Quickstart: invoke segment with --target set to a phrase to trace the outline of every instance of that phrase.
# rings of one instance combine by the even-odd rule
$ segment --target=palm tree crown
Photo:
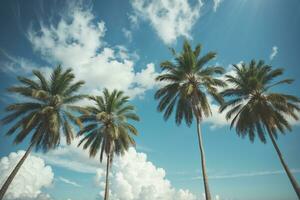
[[[244,63],[240,65],[233,65],[236,76],[226,75],[227,81],[233,86],[221,92],[223,96],[230,98],[225,104],[220,107],[221,112],[228,108],[229,109],[226,115],[227,120],[233,118],[231,122],[231,127],[235,126],[238,135],[243,137],[248,135],[251,141],[253,141],[256,133],[262,142],[266,143],[265,132],[266,130],[276,137],[278,131],[282,133],[286,130],[291,130],[291,126],[287,118],[287,116],[291,117],[297,120],[298,118],[296,112],[300,110],[299,105],[300,100],[295,96],[270,91],[272,87],[283,84],[289,84],[294,81],[291,79],[286,79],[275,82],[272,80],[283,74],[283,69],[272,69],[271,66],[265,65],[263,61],[256,63],[253,59],[248,65]]]
[[[123,155],[130,145],[135,146],[135,141],[130,134],[137,135],[138,133],[137,129],[132,124],[128,123],[128,120],[139,121],[139,117],[134,113],[134,106],[128,104],[129,96],[124,96],[122,91],[113,90],[111,93],[105,88],[102,96],[89,97],[96,104],[93,106],[89,106],[79,110],[83,114],[80,118],[85,125],[83,129],[79,131],[78,136],[84,136],[78,145],[79,146],[84,142],[83,149],[87,149],[89,146],[89,151],[90,157],[94,157],[100,149],[100,161],[102,163],[104,152],[107,158],[106,163],[106,180],[104,196],[105,200],[109,200],[109,169],[110,169],[114,154],[119,155]]]
[[[211,195],[209,190],[208,179],[206,172],[206,165],[205,156],[200,123],[203,118],[212,115],[208,99],[206,95],[208,92],[217,102],[222,103],[224,98],[218,93],[218,88],[226,86],[225,82],[213,76],[217,74],[221,74],[225,71],[222,67],[212,66],[206,66],[208,62],[215,58],[216,53],[210,52],[200,58],[201,49],[201,45],[197,45],[195,49],[193,50],[188,42],[185,40],[182,53],[178,54],[172,49],[173,54],[175,57],[175,62],[166,61],[161,63],[161,67],[163,74],[158,76],[156,80],[164,83],[165,85],[156,92],[155,98],[159,100],[159,103],[157,107],[158,111],[163,112],[164,110],[164,119],[167,120],[176,106],[175,117],[176,125],[180,125],[183,119],[189,127],[192,124],[194,115],[196,119],[199,148],[201,157],[202,171],[206,200],[211,200]]]
[[[63,132],[67,142],[69,144],[73,138],[72,130],[69,121],[80,126],[80,121],[72,114],[71,109],[73,103],[84,98],[84,95],[75,94],[84,83],[84,81],[74,82],[74,75],[71,69],[63,70],[60,65],[53,70],[50,80],[47,80],[41,72],[37,70],[33,71],[35,78],[31,79],[23,77],[18,77],[18,79],[22,85],[10,87],[7,91],[20,95],[25,98],[27,102],[12,104],[6,107],[6,111],[10,113],[0,121],[3,124],[7,124],[16,121],[16,123],[10,128],[6,134],[9,135],[16,134],[14,142],[17,144],[23,141],[26,137],[32,133],[31,142],[36,148],[46,151],[57,146],[60,142],[60,129]]]
[[[176,114],[175,118],[177,125],[181,124],[183,118],[189,127],[192,123],[193,119],[193,115],[195,115],[197,119],[202,120],[204,116],[207,117],[211,115],[211,111],[208,99],[207,100],[206,92],[212,96],[217,102],[222,103],[223,101],[222,97],[218,92],[218,87],[225,87],[225,82],[213,76],[217,74],[221,74],[225,71],[222,67],[212,66],[207,67],[206,64],[216,56],[216,53],[210,52],[200,58],[201,49],[202,49],[201,45],[196,46],[194,51],[186,40],[185,40],[182,53],[178,54],[173,50],[172,51],[175,58],[175,62],[166,61],[161,63],[161,68],[164,73],[156,78],[156,80],[165,83],[166,85],[158,90],[155,95],[155,99],[159,99],[159,104],[157,108],[160,112],[164,111],[164,119],[167,120],[176,106]]]
[[[128,104],[129,96],[124,96],[122,91],[115,90],[110,93],[107,89],[104,89],[103,96],[90,97],[91,100],[94,101],[95,105],[87,107],[81,110],[83,114],[80,118],[85,125],[83,129],[78,133],[78,137],[84,135],[80,142],[78,146],[84,143],[83,148],[86,149],[89,147],[90,156],[94,157],[100,149],[100,160],[102,163],[103,154],[110,155],[111,161],[114,153],[118,155],[122,154],[128,149],[130,145],[135,145],[135,142],[131,134],[135,135],[139,134],[137,130],[132,124],[128,123],[128,119],[129,120],[139,121],[139,117],[135,114],[134,110],[134,106]]]

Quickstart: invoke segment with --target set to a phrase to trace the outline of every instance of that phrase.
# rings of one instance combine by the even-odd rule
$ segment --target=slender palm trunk
[[[281,163],[284,168],[285,171],[295,191],[297,195],[299,200],[300,200],[300,187],[299,187],[297,182],[296,180],[289,169],[283,158],[283,155],[282,155],[280,150],[275,140],[273,135],[269,129],[268,128],[268,133],[270,138],[271,138],[272,143],[277,153]]]
[[[206,172],[206,163],[204,149],[202,140],[202,136],[200,124],[200,120],[198,118],[197,121],[197,128],[198,138],[199,148],[201,156],[202,173],[203,177],[204,186],[205,192],[205,196],[206,200],[211,200],[211,196],[208,183],[208,178]]]
[[[108,153],[107,158],[106,173],[106,178],[105,193],[104,200],[108,200],[109,198],[109,176],[110,160],[110,156]]]
[[[13,180],[16,175],[24,162],[30,153],[34,145],[33,142],[28,148],[26,151],[26,152],[22,158],[20,160],[16,166],[8,177],[4,184],[2,186],[0,192],[0,200],[2,200],[6,192]]]

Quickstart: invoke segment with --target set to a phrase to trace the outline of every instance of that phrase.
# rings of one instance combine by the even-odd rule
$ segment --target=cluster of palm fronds
[[[165,82],[165,86],[159,89],[156,93],[155,98],[159,100],[158,111],[164,111],[164,118],[168,119],[175,108],[175,119],[177,124],[180,124],[184,118],[187,125],[190,126],[195,116],[197,125],[199,147],[201,155],[203,179],[206,199],[211,199],[206,171],[205,159],[200,124],[203,118],[211,115],[210,103],[207,96],[210,95],[216,102],[220,104],[220,112],[228,110],[226,116],[227,120],[231,120],[231,128],[235,127],[237,134],[243,137],[248,135],[252,142],[257,134],[262,142],[266,142],[266,135],[269,136],[283,166],[300,200],[300,191],[297,183],[287,166],[275,141],[278,132],[285,133],[286,130],[291,130],[291,125],[287,119],[288,117],[298,120],[299,105],[300,99],[295,96],[270,91],[273,87],[282,84],[291,84],[294,80],[288,79],[273,82],[274,79],[283,74],[283,69],[275,69],[261,61],[257,62],[253,60],[248,64],[245,63],[233,65],[234,75],[225,74],[224,68],[217,66],[207,66],[208,62],[216,56],[216,53],[210,52],[200,58],[202,48],[199,44],[193,51],[187,40],[183,46],[183,51],[178,54],[173,49],[172,51],[175,58],[175,62],[166,61],[161,63],[161,67],[164,73],[156,78],[157,80]]]
[[[294,80],[286,79],[274,82],[274,79],[283,74],[283,69],[275,69],[261,61],[257,62],[253,60],[248,64],[244,63],[233,65],[234,75],[225,74],[223,67],[217,66],[208,66],[209,61],[216,57],[216,53],[210,52],[202,56],[202,45],[197,45],[194,51],[186,40],[183,46],[183,51],[179,53],[172,49],[174,61],[166,61],[161,63],[162,74],[155,79],[165,84],[156,92],[155,97],[159,102],[157,110],[164,113],[164,120],[168,119],[174,111],[175,121],[179,126],[183,119],[189,127],[196,118],[200,155],[206,200],[211,199],[206,171],[205,157],[200,124],[203,119],[213,114],[210,105],[210,97],[220,105],[220,112],[227,110],[226,116],[227,120],[231,120],[231,128],[235,127],[237,134],[243,137],[248,136],[252,142],[256,134],[264,144],[268,135],[287,174],[300,200],[300,191],[297,183],[285,162],[276,142],[277,134],[284,133],[292,128],[287,117],[298,120],[298,116],[300,99],[295,96],[271,91],[273,87],[282,84],[291,84]],[[8,115],[1,120],[2,124],[16,123],[8,130],[7,135],[15,134],[15,144],[21,143],[27,136],[31,136],[30,144],[25,154],[3,185],[0,191],[0,200],[2,199],[8,187],[33,147],[47,151],[60,145],[61,132],[69,145],[74,137],[72,126],[76,125],[78,131],[77,136],[82,137],[78,146],[82,145],[84,149],[89,149],[90,156],[94,157],[99,153],[101,163],[105,153],[107,168],[106,175],[105,200],[108,199],[109,192],[108,173],[114,155],[121,155],[131,146],[136,145],[132,135],[137,135],[139,131],[127,120],[139,121],[139,117],[135,114],[135,107],[129,104],[129,97],[125,96],[123,92],[115,90],[111,92],[104,88],[102,96],[90,96],[77,94],[84,81],[74,82],[75,77],[71,69],[64,70],[59,66],[53,71],[49,81],[38,71],[32,71],[36,79],[30,79],[22,77],[17,78],[23,85],[9,88],[9,91],[26,97],[24,102],[9,105],[6,109]],[[88,98],[94,105],[84,107],[80,106],[80,100]]]
[[[76,136],[81,136],[81,140],[78,146],[84,143],[83,148],[85,149],[89,148],[90,157],[94,157],[100,149],[100,161],[102,162],[104,152],[107,158],[107,168],[109,168],[114,154],[123,154],[130,146],[136,144],[131,134],[136,135],[139,133],[134,126],[127,121],[129,120],[138,121],[139,117],[134,113],[134,106],[128,104],[129,97],[124,95],[122,91],[115,90],[110,92],[105,88],[102,96],[90,96],[77,93],[85,81],[74,82],[75,77],[71,69],[63,70],[61,66],[57,66],[53,71],[48,81],[40,71],[33,71],[34,79],[22,77],[17,77],[22,85],[10,87],[8,91],[24,97],[24,102],[17,103],[7,106],[6,110],[9,114],[1,120],[2,125],[15,122],[13,126],[7,131],[7,135],[15,134],[15,145],[21,142],[27,137],[31,137],[30,144],[25,154],[3,185],[0,192],[0,199],[2,199],[10,184],[33,147],[37,150],[41,149],[45,152],[58,146],[63,135],[67,144],[71,144],[74,137],[73,126],[76,126],[79,130]],[[77,105],[85,98],[89,99],[95,103],[91,106],[84,107]],[[106,191],[109,191],[107,186]]]

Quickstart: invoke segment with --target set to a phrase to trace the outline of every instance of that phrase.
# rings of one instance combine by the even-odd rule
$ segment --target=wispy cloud
[[[214,12],[216,12],[218,8],[223,1],[224,0],[213,0],[213,8]]]
[[[70,180],[63,177],[60,177],[57,179],[67,184],[77,187],[82,187],[82,186],[75,182]]]
[[[82,149],[78,148],[77,145],[79,141],[79,139],[75,139],[71,145],[62,144],[60,147],[50,151],[46,154],[37,153],[36,155],[40,157],[46,161],[46,163],[57,166],[65,168],[76,172],[92,174],[96,172],[96,169],[100,167],[101,163],[96,159],[90,159],[89,156],[88,151],[82,151]]]
[[[269,60],[273,60],[278,53],[278,47],[277,46],[273,46],[272,49],[272,51],[269,58],[271,59]]]
[[[124,35],[129,41],[130,43],[132,40],[132,32],[129,30],[125,28],[122,28],[122,31]]]
[[[261,171],[253,172],[241,173],[233,174],[221,175],[217,175],[209,176],[209,179],[230,179],[235,178],[252,177],[260,176],[275,175],[280,175],[285,173],[285,171],[283,170],[277,170],[273,171]],[[291,169],[291,172],[294,173],[300,173],[300,169]],[[202,179],[202,176],[196,176],[198,177],[193,177],[192,180],[195,180]]]
[[[19,73],[26,74],[30,72],[34,69],[36,69],[36,64],[27,59],[11,55],[6,51],[2,49],[0,49],[1,66],[0,70],[4,72],[9,72],[14,74]]]

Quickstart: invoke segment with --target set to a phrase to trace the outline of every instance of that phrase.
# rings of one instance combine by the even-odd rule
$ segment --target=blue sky
[[[176,1],[172,4],[170,0],[111,1],[43,1],[31,0],[25,1],[5,0],[0,2],[0,95],[0,117],[4,116],[3,108],[9,103],[21,100],[20,97],[12,96],[5,92],[6,88],[16,83],[16,75],[30,76],[31,69],[40,69],[47,75],[55,65],[61,64],[65,67],[72,67],[78,79],[83,79],[87,82],[82,92],[98,95],[103,87],[122,89],[131,96],[142,121],[136,124],[140,132],[137,142],[137,150],[131,150],[127,158],[117,158],[112,173],[112,191],[119,199],[160,199],[151,195],[159,190],[166,190],[168,194],[160,193],[163,199],[202,199],[203,187],[201,176],[195,124],[189,128],[184,125],[177,127],[173,119],[164,122],[161,114],[157,112],[153,94],[158,86],[152,79],[160,73],[159,66],[160,61],[173,59],[168,47],[173,47],[180,52],[183,39],[188,38],[192,44],[202,43],[205,51],[216,51],[218,56],[211,64],[221,64],[230,73],[230,64],[249,61],[254,58],[264,60],[275,67],[284,67],[286,77],[295,78],[293,86],[285,86],[277,89],[299,96],[300,74],[299,64],[300,50],[300,2],[296,0],[220,0],[190,0]],[[281,166],[274,149],[270,142],[263,144],[256,140],[253,144],[246,138],[239,138],[228,126],[222,115],[215,112],[213,117],[205,120],[202,125],[210,188],[215,199],[246,200],[294,200],[296,196]],[[28,170],[32,169],[30,163],[44,176],[31,193],[17,194],[18,186],[11,188],[11,199],[43,199],[66,200],[96,199],[103,188],[102,166],[95,160],[89,160],[86,154],[74,146],[62,145],[59,149],[44,155],[38,152],[33,155],[32,162],[28,162]],[[300,181],[300,162],[298,154],[300,150],[300,122],[293,122],[293,131],[279,138],[278,143],[285,159],[298,181]],[[27,143],[16,146],[12,145],[12,139],[2,135],[0,141],[0,157],[8,156],[12,152],[26,149]],[[25,171],[19,178],[19,183],[33,183],[31,176],[26,176]],[[7,158],[11,167],[19,154],[14,154]],[[139,197],[131,197],[131,193],[143,195]],[[40,159],[45,162],[48,168],[43,163],[35,164]],[[0,127],[3,133],[9,127]],[[218,108],[213,104],[213,112]],[[141,192],[141,187],[147,188]]]

